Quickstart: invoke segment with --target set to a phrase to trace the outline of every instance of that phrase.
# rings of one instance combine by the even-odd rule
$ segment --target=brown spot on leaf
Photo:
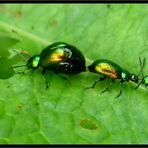
[[[50,24],[52,27],[56,27],[58,24],[57,20],[55,20],[53,19],[50,23]]]
[[[80,125],[81,127],[89,130],[96,130],[97,129],[97,125],[91,120],[89,119],[83,119],[82,121],[81,119]]]
[[[4,11],[4,7],[3,4],[0,4],[0,12],[3,12]]]
[[[20,103],[18,105],[17,103],[16,109],[17,107],[17,112],[21,111],[23,109],[24,105]]]
[[[14,16],[16,19],[20,19],[22,17],[22,13],[19,9],[18,11],[14,10],[9,10],[10,15]]]

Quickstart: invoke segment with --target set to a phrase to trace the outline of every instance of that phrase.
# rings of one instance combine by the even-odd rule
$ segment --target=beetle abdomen
[[[70,74],[74,74],[79,73],[86,70],[85,61],[85,59],[82,53],[77,48],[73,46],[62,42],[57,42],[59,43],[55,43],[45,48],[41,53],[40,57],[40,61],[39,65],[45,69],[51,70],[54,71],[58,73]]]
[[[98,73],[108,77],[112,79],[119,79],[121,76],[121,72],[122,70],[118,65],[111,61],[103,59],[98,59],[100,60],[97,60],[94,62],[89,66],[88,67],[89,71],[96,73]]]
[[[101,63],[97,65],[96,66],[95,68],[98,73],[105,75],[113,79],[117,79],[118,78],[118,74],[114,67],[113,67],[107,63]]]

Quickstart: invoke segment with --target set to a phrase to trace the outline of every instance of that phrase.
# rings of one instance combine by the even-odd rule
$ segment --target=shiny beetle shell
[[[112,79],[117,79],[121,77],[121,74],[122,70],[118,65],[111,61],[103,59],[98,59],[100,60],[97,60],[94,62],[89,66],[88,67],[89,71],[103,75],[108,77]]]
[[[45,69],[53,71],[57,73],[70,74],[74,74],[82,72],[86,70],[85,61],[85,59],[82,53],[75,47],[69,44],[62,42],[58,42],[50,45],[44,49],[43,50],[40,55],[40,58],[39,65]]]

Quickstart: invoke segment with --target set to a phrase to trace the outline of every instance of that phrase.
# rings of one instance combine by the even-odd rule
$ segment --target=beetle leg
[[[20,72],[16,72],[16,74],[20,74],[23,75],[33,70],[34,69],[27,69],[27,70]]]
[[[122,94],[122,83],[125,81],[120,81],[120,90],[119,94],[114,98],[116,98],[120,97]]]
[[[110,89],[113,83],[114,83],[114,79],[112,79],[112,81],[107,88],[100,92],[102,93],[99,94],[102,94]]]
[[[42,74],[45,74],[46,70],[47,69],[43,69],[42,72]]]
[[[49,87],[49,83],[45,75],[46,69],[43,69],[42,74],[42,78],[43,78],[45,82],[46,88],[47,90]]]
[[[102,81],[106,79],[106,77],[102,77],[98,79],[93,83],[93,85],[92,86],[85,88],[87,89],[94,88],[96,86],[97,82]]]
[[[142,83],[142,81],[134,88],[136,89],[140,88],[139,87]]]
[[[68,85],[70,85],[70,81],[65,77],[57,73],[56,74],[64,80],[65,80]]]

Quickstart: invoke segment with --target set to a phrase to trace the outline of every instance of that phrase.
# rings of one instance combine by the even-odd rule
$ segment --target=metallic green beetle
[[[75,74],[86,71],[85,61],[85,57],[83,55],[80,50],[78,50],[75,46],[62,42],[57,42],[52,44],[51,44],[42,50],[41,54],[39,55],[35,55],[29,58],[26,65],[22,65],[28,67],[28,69],[33,70],[38,69],[40,66],[42,69],[42,74],[44,74],[47,70],[52,71],[57,74],[69,83],[66,78],[58,74],[64,74],[68,75]],[[11,68],[22,67],[20,66],[15,66]],[[47,80],[44,76],[46,83],[47,85]],[[48,86],[49,85],[45,86],[48,87]]]
[[[94,82],[94,84],[90,87],[87,88],[94,88],[97,83],[98,82],[103,80],[107,78],[109,78],[113,80],[114,83],[114,80],[118,79],[120,82],[121,85],[124,82],[132,81],[136,83],[138,83],[138,76],[134,74],[132,74],[126,70],[122,69],[120,66],[113,62],[109,60],[104,59],[100,59],[95,61],[92,64],[87,67],[90,72],[96,73],[101,75],[104,76],[100,78]],[[111,85],[109,85],[106,89],[101,92],[102,93],[103,93],[109,89]],[[118,95],[117,96],[118,98],[121,94],[122,92],[122,89],[120,89],[120,91]]]

